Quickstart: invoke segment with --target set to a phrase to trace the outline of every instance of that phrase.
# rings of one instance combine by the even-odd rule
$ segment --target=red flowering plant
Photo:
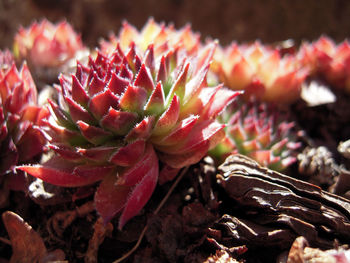
[[[25,165],[17,168],[49,183],[66,187],[78,187],[101,181],[95,193],[94,200],[97,212],[107,222],[120,211],[119,228],[123,227],[128,220],[137,214],[150,198],[158,181],[162,183],[172,179],[180,168],[197,162],[224,137],[224,125],[217,122],[215,118],[239,93],[226,89],[221,85],[214,87],[208,87],[206,78],[216,44],[209,44],[194,56],[188,57],[186,50],[176,47],[170,48],[160,56],[155,56],[154,47],[151,43],[144,52],[138,52],[136,45],[132,42],[127,52],[123,51],[119,44],[110,56],[98,53],[95,59],[91,58],[87,67],[78,62],[76,72],[69,78],[62,75],[60,79],[59,99],[58,104],[50,100],[51,115],[46,124],[45,129],[50,138],[50,147],[54,153],[51,159],[39,165]],[[161,161],[162,169],[159,173],[159,161]]]
[[[0,62],[2,63],[0,69],[0,146],[1,150],[0,165],[0,181],[3,189],[2,194],[11,189],[16,190],[25,190],[24,172],[20,171],[15,171],[15,165],[23,163],[31,162],[43,152],[46,142],[45,136],[39,127],[42,121],[48,114],[47,110],[40,108],[37,104],[37,90],[30,73],[26,64],[24,63],[19,72],[17,69],[8,52],[0,52]],[[6,198],[4,195],[0,198]]]

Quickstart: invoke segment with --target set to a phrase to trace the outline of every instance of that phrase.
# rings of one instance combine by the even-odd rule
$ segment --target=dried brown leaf
[[[18,215],[10,211],[7,211],[2,214],[3,221],[11,241],[13,253],[9,263],[31,263],[40,262],[59,261],[64,260],[64,253],[59,250],[54,251],[49,254],[42,239],[38,233],[27,223]]]

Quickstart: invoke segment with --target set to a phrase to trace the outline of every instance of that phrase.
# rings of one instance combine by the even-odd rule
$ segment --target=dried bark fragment
[[[32,229],[32,227],[28,224],[19,216],[13,212],[7,211],[2,214],[3,221],[11,241],[12,249],[13,253],[9,263],[34,263],[39,262],[43,263],[48,262],[63,262],[65,256],[62,250],[57,250],[48,252],[42,239],[38,233]]]
[[[279,229],[275,227],[271,227],[256,223],[249,220],[242,219],[232,216],[226,214],[215,224],[215,228],[220,230],[222,236],[220,240],[225,240],[224,242],[231,248],[237,245],[249,244],[250,247],[272,247],[280,249],[287,249],[297,236],[292,230],[288,229]]]
[[[346,195],[346,194],[350,189],[350,171],[346,169],[340,169],[339,175],[338,176],[337,181],[333,186],[333,190],[332,188],[331,192],[339,195]]]
[[[231,199],[236,201],[242,212],[242,216],[258,225],[275,229],[274,231],[284,231],[290,238],[286,238],[283,234],[280,245],[290,245],[289,240],[296,235],[304,235],[312,245],[323,248],[331,248],[335,238],[341,241],[349,240],[350,236],[350,204],[349,200],[322,190],[316,186],[279,173],[260,166],[254,161],[242,155],[231,155],[219,168],[219,173],[217,176],[219,183],[224,189]],[[266,244],[273,240],[267,235],[260,235],[259,242],[262,242],[262,237]],[[247,242],[247,246],[250,242],[257,244],[254,234]],[[242,222],[238,221],[237,225],[242,228]],[[231,234],[232,239],[238,238]]]

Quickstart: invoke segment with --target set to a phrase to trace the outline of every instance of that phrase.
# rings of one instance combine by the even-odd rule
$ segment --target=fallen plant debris
[[[217,223],[226,229],[226,235],[238,243],[245,244],[255,247],[268,246],[278,247],[283,250],[289,247],[297,236],[304,236],[311,245],[327,249],[332,248],[335,240],[346,243],[350,236],[350,204],[349,200],[322,190],[316,186],[262,167],[247,157],[240,155],[230,155],[219,168],[219,183],[234,202],[244,212],[239,214],[244,218],[240,219],[226,215]]]
[[[9,263],[20,263],[43,262],[43,263],[50,262],[67,262],[69,261],[64,261],[65,255],[63,251],[58,249],[54,251],[48,252],[45,245],[43,240],[38,233],[33,230],[22,218],[13,212],[7,211],[2,214],[2,218],[6,229],[10,238],[10,244],[12,248],[12,255]]]

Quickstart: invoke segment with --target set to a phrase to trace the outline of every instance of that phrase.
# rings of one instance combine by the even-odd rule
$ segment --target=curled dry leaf
[[[62,250],[56,250],[52,252],[48,252],[42,239],[38,233],[32,229],[32,227],[21,218],[21,217],[14,213],[9,211],[7,211],[2,214],[3,221],[11,241],[13,253],[9,263],[27,263],[41,262],[41,263],[53,261],[58,262],[63,262],[65,256]]]

